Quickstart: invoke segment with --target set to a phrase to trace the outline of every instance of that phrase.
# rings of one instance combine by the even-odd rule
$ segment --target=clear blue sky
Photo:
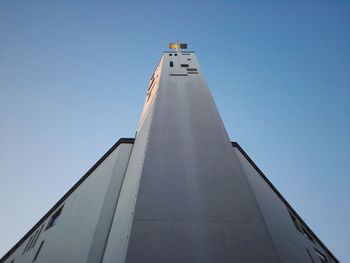
[[[341,261],[350,263],[350,13],[350,1],[187,1],[19,1],[0,1],[0,257],[13,246],[41,217],[120,137],[133,137],[143,104],[149,79],[162,52],[170,41],[186,41],[191,49],[196,52],[231,140],[238,141],[245,150],[320,238]]]

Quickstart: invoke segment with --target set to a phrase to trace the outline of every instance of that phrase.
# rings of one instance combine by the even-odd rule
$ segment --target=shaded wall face
[[[278,256],[247,180],[240,167],[209,90],[200,69],[195,54],[171,56],[165,54],[162,60],[162,70],[154,103],[153,116],[151,122],[141,177],[127,251],[126,262],[278,262]],[[188,68],[197,70],[198,74],[189,74]]]
[[[326,257],[329,262],[335,262],[332,258],[312,236],[309,237],[301,232],[295,224],[291,215],[292,213],[259,173],[241,152],[239,149],[235,148],[235,152],[239,160],[239,162],[250,184],[270,233],[273,239],[274,243],[283,262],[289,263],[300,262],[320,262],[320,258],[317,254],[317,252],[321,252]]]
[[[101,227],[98,222],[105,221],[107,217],[111,217],[106,211],[105,206],[110,202],[112,195],[118,194],[118,190],[120,186],[132,147],[132,144],[121,144],[91,173],[80,186],[71,193],[60,207],[63,207],[53,226],[46,229],[52,217],[53,213],[37,228],[42,230],[38,236],[34,245],[23,253],[29,242],[36,232],[36,230],[3,262],[10,263],[12,259],[17,263],[25,263],[32,262],[37,253],[36,262],[88,262],[89,254],[93,249],[94,253],[103,250],[104,242],[94,242],[97,233],[104,233],[104,241],[107,237],[106,229],[108,225]],[[114,185],[114,189],[110,189],[110,185]],[[114,202],[118,201],[114,198]]]

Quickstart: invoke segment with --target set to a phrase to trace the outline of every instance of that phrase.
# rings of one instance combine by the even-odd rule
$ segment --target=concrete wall
[[[271,187],[247,159],[237,147],[234,150],[245,175],[248,179],[253,191],[261,212],[277,249],[282,262],[289,263],[321,262],[316,254],[316,249],[328,258],[329,262],[335,262],[312,236],[310,232],[311,240],[300,232],[297,228],[291,216],[293,213],[273,190]]]
[[[162,72],[157,93],[154,102],[153,117],[151,121],[149,136],[132,224],[125,262],[226,262],[279,262],[279,257],[246,177],[241,169],[221,120],[194,53],[172,55],[165,53],[161,61]],[[189,74],[188,68],[197,68],[197,74]],[[181,64],[189,64],[182,68]],[[172,60],[173,67],[169,66]]]
[[[144,160],[146,151],[148,144],[155,107],[155,101],[158,95],[159,80],[162,70],[162,58],[160,63],[157,67],[151,79],[151,84],[148,89],[144,107],[136,136],[132,153],[130,157],[129,165],[127,169],[125,177],[117,207],[115,211],[113,223],[109,237],[108,242],[103,259],[102,263],[115,263],[124,262],[129,241],[129,237],[131,229],[135,206],[138,195],[141,174],[144,168]]]
[[[132,144],[120,144],[74,191],[64,202],[62,211],[57,221],[57,224],[46,230],[45,229],[50,219],[50,216],[45,220],[43,229],[34,247],[23,254],[22,253],[30,238],[28,238],[15,250],[13,254],[3,262],[10,263],[12,259],[17,263],[32,262],[37,251],[42,241],[45,241],[35,262],[46,262],[50,263],[57,262],[88,262],[89,251],[93,250],[96,253],[104,249],[104,242],[94,242],[94,239],[102,237],[96,236],[96,228],[100,227],[99,231],[108,234],[101,226],[100,221],[105,221],[108,216],[104,207],[109,205],[111,194],[118,196],[118,192],[123,178],[130,154],[132,148]],[[111,182],[114,186],[114,190],[109,189]]]

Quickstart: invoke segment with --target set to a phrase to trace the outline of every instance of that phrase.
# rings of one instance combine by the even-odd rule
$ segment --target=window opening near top
[[[189,58],[186,60],[191,61],[191,59]]]
[[[189,64],[181,64],[181,67],[189,67]]]
[[[59,217],[63,208],[63,206],[57,210],[51,217],[46,228],[47,229],[48,229],[53,226],[56,225]]]
[[[177,56],[177,53],[175,53],[174,56]]]
[[[153,78],[147,93],[147,99],[146,101],[147,103],[152,94],[152,91],[154,87],[157,83],[158,78],[158,74]]]
[[[148,92],[150,90],[155,80],[155,78],[153,77],[148,89]]]
[[[179,74],[173,73],[175,74],[170,74],[170,76],[188,76],[188,74]]]
[[[173,67],[173,61],[170,61],[169,63],[170,67]]]
[[[170,53],[169,56],[172,56],[172,53]]]
[[[44,243],[44,239],[40,244],[40,245],[36,253],[32,262],[34,262],[37,258],[42,247]]]

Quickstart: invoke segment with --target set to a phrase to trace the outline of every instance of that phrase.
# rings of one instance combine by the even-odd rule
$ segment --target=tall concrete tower
[[[164,52],[151,78],[135,139],[120,139],[44,217],[3,257],[1,262],[64,262],[141,263],[228,262],[283,262],[287,263],[322,262],[339,262],[304,222],[238,144],[230,141],[200,68],[195,53],[184,49],[186,44],[172,43],[175,50]]]

